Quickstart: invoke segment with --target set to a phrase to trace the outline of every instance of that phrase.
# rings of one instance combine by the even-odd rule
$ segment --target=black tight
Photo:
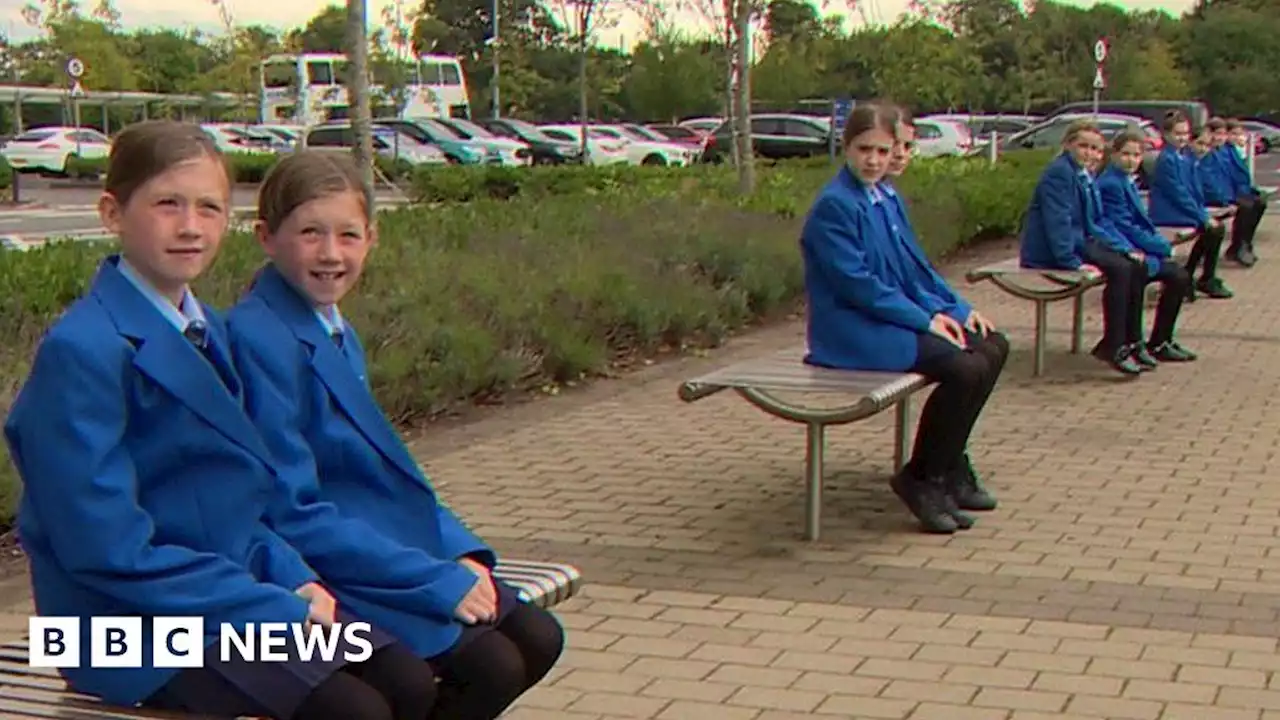
[[[914,474],[927,478],[943,477],[963,463],[970,435],[1003,370],[1009,351],[1008,341],[1001,333],[993,332],[984,337],[967,332],[967,349],[963,350],[932,334],[919,335],[918,360],[911,370],[939,383],[926,402],[921,413],[911,460],[909,465]]]
[[[430,666],[399,643],[380,648],[367,661],[347,665],[324,680],[305,697],[292,715],[286,718],[273,713],[265,704],[246,693],[215,670],[207,667],[183,670],[143,704],[147,707],[219,716],[261,716],[281,720],[424,720],[436,703],[437,689]]]
[[[564,639],[563,631],[553,615],[535,606],[520,604],[491,631],[477,635],[459,648],[429,660],[440,680],[439,701],[431,720],[494,720],[521,695],[540,681],[552,668],[562,652]]]

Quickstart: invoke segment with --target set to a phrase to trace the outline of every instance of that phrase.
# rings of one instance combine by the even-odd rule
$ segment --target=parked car
[[[962,114],[949,113],[924,116],[920,120],[946,120],[959,122],[968,127],[971,136],[976,142],[988,141],[992,132],[996,133],[998,137],[1010,135],[1026,129],[1042,120],[1041,116],[1001,114],[988,115]]]
[[[520,140],[502,137],[471,121],[463,118],[436,118],[435,122],[448,128],[463,139],[472,141],[482,146],[490,153],[496,153],[501,160],[501,164],[508,166],[527,166],[532,164],[532,152],[528,144]]]
[[[51,126],[28,130],[9,140],[0,153],[11,168],[19,172],[36,172],[65,175],[70,158],[76,155],[88,159],[106,158],[110,151],[110,139],[96,129],[59,126]]]
[[[433,145],[439,148],[450,163],[467,165],[474,164],[501,164],[501,158],[473,141],[466,140],[457,135],[454,131],[430,118],[409,118],[407,119],[380,119],[373,121],[376,126],[393,128],[406,134],[423,144]]]
[[[586,162],[591,165],[608,165],[628,163],[627,143],[621,139],[604,137],[588,132],[586,140],[587,157]],[[581,126],[576,124],[555,124],[541,126],[539,130],[553,139],[571,143],[581,147],[583,142]]]
[[[207,123],[200,125],[204,132],[212,138],[219,151],[226,153],[244,153],[259,154],[283,152],[290,150],[291,146],[276,135],[264,130],[256,130],[248,125],[225,123]]]
[[[1139,117],[1116,114],[1069,113],[1054,116],[1020,132],[999,140],[1000,151],[1023,149],[1060,148],[1067,129],[1072,122],[1082,118],[1094,120],[1105,137],[1109,140],[1126,127],[1139,127],[1147,137],[1147,152],[1157,151],[1162,145],[1161,133],[1151,121]],[[983,154],[988,152],[989,141],[978,146],[969,154]]]
[[[448,160],[443,151],[434,145],[424,144],[407,133],[394,128],[375,125],[373,129],[373,146],[375,154],[390,160],[404,161],[416,166],[423,165],[440,165],[447,164]],[[326,148],[349,149],[355,146],[355,136],[350,122],[341,121],[327,123],[313,127],[305,137],[304,146],[308,148]]]
[[[621,124],[594,124],[588,127],[588,136],[620,140],[624,142],[628,162],[635,165],[659,166],[663,165],[678,166],[690,165],[697,160],[697,155],[685,147],[660,138],[656,140],[643,132],[634,131]]]
[[[725,118],[715,117],[703,117],[683,120],[677,125],[708,134],[715,132],[725,122]]]
[[[1119,115],[1143,118],[1150,121],[1160,127],[1167,112],[1174,110],[1180,110],[1186,113],[1193,126],[1203,126],[1210,118],[1209,108],[1204,102],[1189,100],[1183,101],[1163,100],[1110,101],[1104,100],[1097,104],[1098,114]],[[1046,120],[1065,115],[1093,115],[1093,101],[1079,101],[1063,105],[1046,116]]]
[[[1247,132],[1256,136],[1255,154],[1267,153],[1280,144],[1280,127],[1260,120],[1243,120],[1242,124]]]
[[[931,157],[953,155],[964,155],[972,148],[973,139],[968,126],[958,121],[922,118],[915,121],[915,129],[916,153],[922,157]]]
[[[701,131],[685,126],[670,124],[650,124],[645,126],[650,130],[664,137],[667,141],[689,146],[697,149],[701,152],[705,151],[710,135],[710,131]]]
[[[826,155],[830,152],[832,140],[830,119],[825,117],[794,114],[755,114],[750,119],[753,150],[758,157],[775,160]],[[732,130],[727,123],[722,123],[711,136],[703,158],[711,162],[721,162],[732,156]]]
[[[580,145],[570,140],[553,138],[535,125],[526,121],[509,118],[474,120],[475,123],[497,135],[521,141],[529,146],[532,157],[532,163],[536,165],[554,165],[584,162]]]

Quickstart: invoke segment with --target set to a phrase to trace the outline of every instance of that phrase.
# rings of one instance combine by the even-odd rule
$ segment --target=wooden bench
[[[1079,271],[1048,270],[1023,268],[1018,257],[970,270],[965,278],[971,284],[988,281],[1010,295],[1034,302],[1033,377],[1043,375],[1047,341],[1048,307],[1050,303],[1070,299],[1073,303],[1071,354],[1078,354],[1082,351],[1084,331],[1084,295],[1089,289],[1101,286],[1105,281],[1100,277],[1088,277]],[[1195,239],[1194,228],[1166,228],[1160,228],[1162,234],[1176,247]],[[1216,219],[1228,218],[1231,212],[1223,210],[1212,213]]]
[[[803,352],[790,351],[731,365],[684,383],[679,387],[679,397],[686,402],[695,402],[730,388],[754,406],[775,417],[806,426],[806,447],[804,477],[806,487],[805,536],[808,541],[819,540],[824,470],[825,431],[828,426],[849,424],[872,417],[891,407],[896,409],[894,452],[894,473],[903,467],[911,438],[910,403],[912,395],[930,385],[930,381],[917,374],[850,371],[814,367],[803,363]],[[810,408],[777,397],[778,391],[804,394],[828,393],[848,396],[849,402],[836,407]]]
[[[53,719],[58,720],[133,720],[151,719],[190,720],[215,720],[209,716],[164,712],[109,706],[94,698],[70,690],[55,668],[29,667],[28,662],[28,645],[25,640],[0,645],[0,718],[7,720]],[[517,560],[504,560],[493,574],[516,588],[527,602],[547,608],[560,604],[578,592],[582,582],[579,570],[568,565]]]

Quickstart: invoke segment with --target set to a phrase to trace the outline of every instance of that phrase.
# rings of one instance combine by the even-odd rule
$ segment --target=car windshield
[[[441,135],[446,139],[457,140],[463,139],[459,133],[445,125],[431,118],[416,118],[412,120],[432,132]]]
[[[635,125],[628,125],[624,128],[634,135],[647,140],[659,142],[669,142],[668,138],[650,129]]]
[[[11,142],[32,143],[42,142],[54,136],[58,132],[55,130],[32,130],[24,133],[14,138]]]
[[[615,130],[610,128],[590,127],[587,129],[589,137],[601,137],[613,139],[621,139],[625,137]]]
[[[447,121],[450,126],[458,129],[474,137],[486,139],[493,139],[497,137],[496,135],[485,128],[467,120],[458,118],[452,118]]]
[[[553,140],[557,139],[546,133],[536,126],[526,121],[507,119],[504,122],[518,135],[526,139],[537,140]]]

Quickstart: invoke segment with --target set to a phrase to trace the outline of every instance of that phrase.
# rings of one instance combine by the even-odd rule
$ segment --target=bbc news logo
[[[220,624],[218,639],[219,661],[226,663],[238,658],[248,662],[288,662],[293,656],[305,661],[316,659],[333,663],[341,645],[346,645],[342,658],[347,663],[362,662],[372,656],[371,628],[368,623],[356,622],[329,626],[299,623],[247,623],[243,629],[227,623]],[[91,617],[88,638],[91,668],[138,668],[143,666],[144,617]],[[202,668],[206,660],[204,619],[200,617],[154,617],[149,620],[152,632],[152,668]],[[82,665],[81,619],[77,617],[29,617],[29,666],[76,669]],[[294,653],[288,652],[292,642]]]

